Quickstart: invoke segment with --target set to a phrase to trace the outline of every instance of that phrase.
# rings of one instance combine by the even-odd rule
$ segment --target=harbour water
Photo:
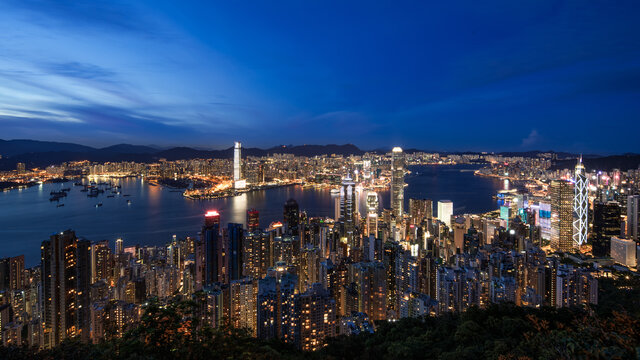
[[[245,223],[247,209],[254,208],[259,211],[261,226],[266,227],[273,221],[281,221],[283,216],[283,203],[292,197],[309,216],[334,216],[334,201],[329,189],[311,189],[298,186],[283,187],[248,193],[239,196],[210,200],[190,200],[183,197],[181,193],[159,186],[151,186],[140,178],[127,178],[111,181],[121,186],[120,194],[109,197],[109,190],[97,197],[87,197],[81,186],[74,186],[71,182],[60,184],[45,184],[27,189],[4,192],[0,193],[0,258],[25,254],[26,267],[37,265],[40,260],[40,243],[53,233],[68,229],[74,229],[77,235],[93,241],[106,239],[113,243],[118,238],[123,238],[126,246],[135,244],[148,245],[158,245],[166,243],[174,234],[179,237],[196,236],[202,224],[205,211],[214,209],[220,212],[223,223],[232,222]],[[454,204],[454,213],[474,213],[492,210],[497,206],[492,197],[504,184],[497,179],[474,176],[473,171],[478,166],[470,165],[449,166],[414,166],[406,177],[405,200],[408,208],[408,198],[431,198],[434,202],[434,213],[436,200],[451,199]],[[71,187],[67,196],[56,202],[49,202],[51,192]],[[389,207],[389,190],[379,192],[380,207]]]

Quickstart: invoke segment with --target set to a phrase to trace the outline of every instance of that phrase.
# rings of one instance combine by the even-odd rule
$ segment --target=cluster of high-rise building
[[[41,244],[41,265],[25,270],[23,257],[0,260],[0,321],[3,342],[49,348],[70,337],[93,342],[123,334],[137,323],[149,298],[163,302],[185,299],[196,301],[204,324],[215,328],[227,322],[234,326],[248,328],[253,336],[263,339],[278,339],[304,350],[314,351],[325,345],[328,337],[374,331],[380,321],[464,311],[492,303],[511,302],[521,306],[580,306],[598,303],[598,278],[611,270],[636,267],[640,199],[635,172],[614,174],[588,173],[580,161],[569,178],[561,178],[539,185],[545,191],[535,194],[524,189],[504,191],[497,195],[499,210],[483,214],[455,214],[452,201],[404,197],[406,165],[424,158],[409,159],[399,146],[383,157],[363,157],[334,164],[335,157],[310,160],[331,163],[318,179],[336,186],[334,218],[309,216],[293,198],[283,204],[282,221],[261,225],[259,211],[248,209],[246,223],[226,223],[215,209],[206,213],[198,236],[171,240],[164,246],[125,246],[124,240],[89,242],[69,230],[55,234]],[[249,179],[241,164],[257,160],[241,158],[239,143],[233,168],[234,184]],[[388,177],[390,208],[382,208],[374,179]],[[285,155],[281,161],[297,161]]]

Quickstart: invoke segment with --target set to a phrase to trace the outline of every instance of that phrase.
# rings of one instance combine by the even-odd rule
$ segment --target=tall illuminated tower
[[[549,190],[551,201],[551,248],[557,251],[567,252],[572,251],[574,246],[572,237],[573,233],[572,220],[573,222],[573,202],[574,192],[572,182],[561,180],[554,180],[550,183]]]
[[[366,231],[365,236],[373,235],[377,238],[378,228],[378,208],[379,204],[378,195],[375,191],[369,191],[367,195],[366,201],[367,205],[367,212]]]
[[[241,146],[241,142],[235,142],[234,149],[233,175],[234,185],[235,189],[241,189],[246,187],[246,181],[242,179],[242,169]]]
[[[357,201],[355,187],[355,183],[348,174],[342,181],[342,186],[340,195],[341,209],[341,216],[344,223],[345,235],[349,244],[353,245],[356,211],[355,206]]]
[[[405,161],[403,152],[400,147],[395,147],[392,149],[391,180],[391,206],[393,214],[397,217],[402,217],[403,213],[404,197],[404,181]]]
[[[589,201],[588,196],[588,187],[589,183],[584,166],[582,162],[582,158],[581,156],[575,168],[574,183],[574,200],[573,209],[574,213],[573,228],[573,239],[575,246],[580,246],[587,242],[588,222]]]
[[[451,228],[451,217],[453,214],[453,205],[452,201],[448,200],[439,200],[437,208],[437,215],[438,219],[447,225],[447,227]]]

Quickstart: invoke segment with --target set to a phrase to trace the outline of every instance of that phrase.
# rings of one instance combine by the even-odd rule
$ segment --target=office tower
[[[371,160],[363,160],[363,169],[362,173],[363,183],[367,184],[371,183],[371,177],[372,179],[371,172]]]
[[[215,211],[206,212],[205,219],[205,224],[201,232],[204,260],[204,286],[211,286],[218,282],[223,282],[225,275],[225,271],[223,254],[224,254],[223,242],[220,238],[219,230],[220,222],[220,215]]]
[[[112,254],[110,249],[108,240],[103,240],[96,243],[91,246],[91,282],[92,284],[100,280],[105,280],[111,278],[113,275],[113,263]]]
[[[627,197],[627,238],[632,239],[635,241],[639,241],[640,229],[640,195],[632,195]]]
[[[341,219],[344,225],[344,235],[347,239],[347,243],[351,248],[355,247],[354,241],[355,221],[356,216],[357,216],[355,207],[357,199],[356,197],[355,183],[348,174],[343,180],[340,192],[341,215]]]
[[[391,175],[391,208],[393,213],[397,218],[401,218],[404,211],[404,181],[405,161],[403,152],[400,147],[394,147],[392,150]]]
[[[235,142],[234,147],[234,154],[233,171],[234,189],[244,189],[246,186],[246,180],[243,179],[242,172],[241,144],[240,142]]]
[[[451,228],[451,218],[453,214],[453,205],[452,201],[448,200],[442,200],[438,201],[438,211],[437,215],[438,219],[450,228]]]
[[[552,232],[551,243],[552,248],[557,251],[567,252],[574,250],[573,235],[573,203],[574,191],[571,182],[562,180],[553,180],[550,185],[549,189],[551,200],[551,208],[552,212],[551,217]]]
[[[618,202],[609,202],[605,203],[599,202],[595,202],[593,206],[593,227],[590,236],[592,240],[592,252],[594,256],[599,257],[609,256],[610,250],[611,237],[620,235],[621,231],[621,221],[622,209]]]
[[[637,265],[636,250],[636,242],[632,240],[628,239],[622,239],[615,236],[611,238],[610,242],[611,250],[611,257],[615,262],[623,265],[629,267],[634,267]]]
[[[412,197],[409,201],[410,214],[411,218],[411,223],[415,225],[419,225],[424,219],[431,219],[433,216],[433,207],[431,199],[413,199]]]
[[[316,351],[323,347],[326,343],[326,339],[335,336],[336,318],[336,305],[335,301],[330,295],[328,291],[322,288],[321,284],[316,283],[306,292],[299,296],[300,316],[300,348],[304,351]]]
[[[286,233],[292,236],[296,236],[299,235],[299,207],[297,202],[293,198],[286,201],[284,208],[284,220],[286,229]]]
[[[258,230],[259,228],[259,214],[258,210],[252,208],[247,211],[247,228],[249,232],[254,232]]]
[[[242,247],[244,235],[243,225],[238,223],[229,223],[227,232],[228,240],[228,245],[225,251],[226,258],[225,262],[228,267],[228,279],[224,279],[229,281],[234,280],[238,280],[242,278],[243,271],[242,267],[243,261]]]
[[[582,163],[582,158],[581,156],[575,168],[574,183],[574,200],[573,209],[575,216],[573,223],[573,240],[576,247],[579,247],[587,242],[588,222],[589,203],[588,192],[589,183],[584,166]]]
[[[117,238],[115,244],[115,252],[116,256],[121,256],[123,253],[124,252],[124,248],[123,239],[119,238]]]
[[[73,231],[67,230],[61,233],[52,235],[49,240],[43,241],[41,248],[41,277],[43,296],[43,315],[45,347],[49,348],[57,345],[66,338],[79,336],[83,341],[88,341],[90,333],[90,323],[89,310],[90,300],[89,295],[91,274],[90,267],[90,243],[86,240],[79,240]]]
[[[299,318],[300,314],[298,296],[295,291],[297,286],[298,281],[297,276],[292,274],[275,270],[263,279],[259,280],[258,286],[257,307],[257,337],[261,339],[270,339],[277,338],[287,343],[296,344],[299,342]]]
[[[552,232],[551,223],[551,204],[547,202],[540,202],[539,205],[538,218],[536,219],[540,228],[540,234],[542,239],[546,240],[550,240]]]
[[[378,237],[378,211],[379,203],[378,194],[374,191],[368,191],[366,200],[367,206],[367,212],[366,229],[365,236],[369,236],[373,235],[374,237]]]
[[[19,175],[25,173],[26,167],[24,163],[23,163],[20,162],[16,164],[16,169]]]

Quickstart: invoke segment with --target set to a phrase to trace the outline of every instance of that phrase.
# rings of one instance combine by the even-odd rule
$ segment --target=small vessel
[[[129,194],[124,194],[123,196],[125,197],[129,197],[131,195]]]
[[[101,203],[99,203],[95,205],[96,209],[98,207],[100,207],[104,205]]]
[[[63,204],[59,204],[57,205],[58,209],[59,207],[63,207],[65,205]]]
[[[113,198],[116,196],[114,195],[107,195],[107,198]]]
[[[340,194],[340,190],[335,188],[331,189],[330,193],[333,195],[337,195]]]
[[[82,186],[84,185],[80,182],[76,182],[75,181],[74,186]]]
[[[127,204],[130,205],[131,205],[131,200],[127,200]]]

